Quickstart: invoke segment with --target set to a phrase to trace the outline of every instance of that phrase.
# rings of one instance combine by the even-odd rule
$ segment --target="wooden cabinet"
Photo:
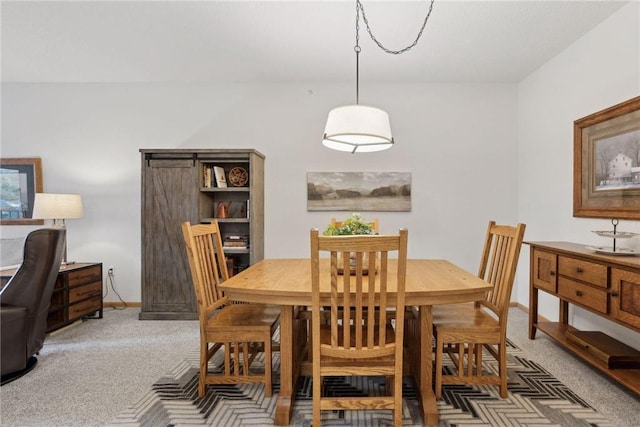
[[[597,254],[581,245],[564,242],[527,242],[530,246],[530,284],[529,337],[533,340],[538,329],[545,333],[584,360],[640,395],[640,352],[614,340],[598,331],[579,331],[569,324],[569,305],[575,305],[640,333],[640,258],[632,256],[616,256]],[[538,291],[544,291],[559,298],[559,322],[538,321]],[[624,361],[625,366],[632,366],[627,369],[614,369],[610,367],[614,360]]]
[[[61,268],[57,277],[51,299],[47,321],[47,333],[86,317],[103,318],[102,279],[102,263],[73,263]],[[16,269],[1,271],[2,285],[15,273]]]
[[[255,150],[245,149],[141,149],[142,193],[141,229],[142,233],[142,260],[141,281],[142,303],[140,319],[197,319],[197,307],[181,230],[181,222],[203,223],[218,219],[223,238],[240,236],[247,239],[245,247],[224,248],[229,260],[228,265],[237,271],[250,265],[264,257],[264,156]],[[230,181],[225,189],[217,186],[212,170],[214,166],[221,168],[227,176],[233,169],[246,171],[246,183],[235,187]],[[218,207],[226,205],[227,218],[217,218]]]

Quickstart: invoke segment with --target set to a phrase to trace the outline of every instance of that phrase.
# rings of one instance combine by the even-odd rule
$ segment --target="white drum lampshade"
[[[356,104],[338,107],[329,112],[324,134],[323,145],[332,149],[354,153],[359,152],[371,152],[384,150],[392,147],[394,143],[388,114],[383,110],[373,107]]]

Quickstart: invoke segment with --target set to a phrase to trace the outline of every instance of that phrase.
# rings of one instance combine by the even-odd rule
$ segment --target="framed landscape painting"
[[[0,224],[5,225],[41,225],[45,222],[40,219],[32,219],[33,206],[35,197],[35,193],[41,193],[43,190],[42,177],[42,164],[40,158],[2,158],[0,161]]]
[[[619,219],[640,219],[640,96],[575,121],[574,126],[574,184],[573,217],[585,217]]]
[[[411,211],[411,173],[407,172],[307,172],[307,211]]]

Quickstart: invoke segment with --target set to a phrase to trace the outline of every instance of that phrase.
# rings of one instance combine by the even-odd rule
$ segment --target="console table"
[[[640,256],[616,256],[596,253],[582,245],[566,242],[524,242],[530,246],[530,283],[529,338],[534,340],[537,329],[544,332],[558,343],[591,365],[636,393],[640,394],[640,351],[625,345],[598,331],[580,331],[569,324],[569,304],[575,305],[640,333]],[[538,321],[538,294],[540,290],[559,298],[559,322]]]
[[[102,263],[74,263],[61,267],[58,274],[52,295],[47,320],[47,333],[58,329],[84,317],[103,318],[102,279]],[[0,281],[3,286],[13,275],[17,269],[5,269],[0,272]]]

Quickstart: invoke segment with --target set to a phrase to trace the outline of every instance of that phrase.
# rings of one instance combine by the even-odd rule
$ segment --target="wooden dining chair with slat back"
[[[525,229],[525,223],[514,226],[498,225],[490,220],[488,227],[478,276],[491,283],[494,287],[484,300],[474,303],[433,306],[433,327],[435,339],[436,364],[435,369],[436,387],[436,397],[441,398],[443,384],[494,384],[500,386],[500,397],[507,398],[506,337],[508,309],[517,265]],[[498,361],[498,375],[484,374],[482,367],[483,348]],[[454,362],[456,372],[452,374],[443,374],[443,356],[445,352]]]
[[[393,422],[396,427],[402,424],[402,378],[404,310],[407,251],[407,229],[401,229],[397,235],[378,235],[320,236],[316,228],[310,232],[311,245],[312,313],[313,426],[320,426],[321,410],[389,409],[393,411]],[[327,376],[386,376],[386,395],[351,397],[322,395],[323,378]],[[397,313],[394,327],[391,322],[386,320],[388,306],[395,308]],[[328,323],[320,321],[322,306],[330,306]],[[350,255],[355,256],[355,271],[350,271]],[[397,263],[389,263],[389,256],[392,252],[397,254]],[[320,260],[320,253],[328,253],[330,259]],[[340,266],[344,273],[339,275]]]
[[[218,285],[229,278],[225,260],[220,232],[217,222],[193,225],[188,222],[182,222],[182,230],[197,300],[200,329],[200,366],[198,390],[198,396],[203,398],[207,384],[265,383],[265,396],[272,396],[272,338],[279,324],[280,307],[260,304],[234,304],[218,289]],[[209,361],[219,351],[224,351],[222,372],[209,371]],[[264,352],[264,371],[252,371],[251,365],[260,352]]]

